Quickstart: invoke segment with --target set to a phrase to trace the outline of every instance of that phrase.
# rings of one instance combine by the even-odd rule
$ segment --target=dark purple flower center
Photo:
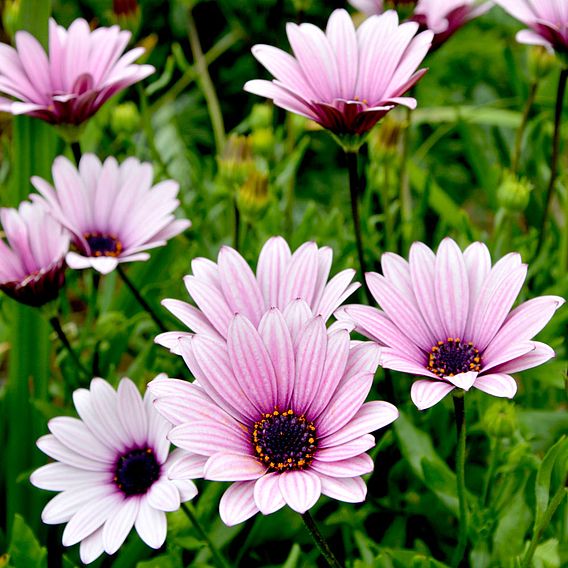
[[[120,255],[123,250],[123,246],[120,240],[115,235],[99,233],[86,233],[84,237],[88,244],[91,251],[91,256],[101,257],[102,256],[107,256],[116,257]]]
[[[153,450],[149,448],[143,448],[130,451],[119,458],[114,471],[114,481],[117,486],[126,496],[139,495],[145,494],[150,487],[159,479],[161,470],[160,465],[157,461]]]
[[[438,341],[437,345],[433,346],[430,352],[426,369],[440,377],[449,376],[453,376],[464,372],[475,371],[479,372],[481,368],[481,358],[478,351],[472,342],[465,342],[458,338],[449,338],[445,341]]]
[[[276,409],[273,413],[264,414],[260,421],[255,423],[252,438],[256,456],[271,471],[283,472],[289,470],[303,469],[311,464],[317,447],[316,429],[312,422],[308,421],[304,415],[297,416],[292,409],[281,413]]]

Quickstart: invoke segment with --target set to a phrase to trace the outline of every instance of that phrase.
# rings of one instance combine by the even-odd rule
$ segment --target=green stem
[[[190,521],[202,540],[206,542],[214,558],[215,562],[219,568],[230,568],[228,563],[212,541],[199,522],[192,505],[187,503],[182,503],[181,508]]]
[[[240,240],[239,240],[241,220],[240,216],[240,212],[237,204],[235,199],[233,206],[234,210],[234,230],[233,245],[235,250],[239,252],[239,246]]]
[[[554,495],[547,508],[540,523],[535,529],[532,539],[521,565],[521,568],[529,568],[532,564],[532,560],[539,542],[544,532],[550,523],[555,512],[567,494],[568,490],[566,486],[568,482],[568,478],[560,486]]]
[[[74,141],[70,143],[70,147],[76,164],[78,166],[82,156],[82,152],[80,144],[78,141]]]
[[[484,482],[481,502],[484,507],[487,507],[490,491],[490,489],[497,465],[501,449],[500,438],[491,437],[490,444],[490,448],[489,467]]]
[[[365,275],[367,271],[365,261],[359,210],[359,185],[358,162],[358,151],[350,151],[345,153],[346,157],[349,176],[349,182],[351,206],[352,216],[361,276],[361,281],[363,284],[368,303],[373,306],[374,300],[367,286],[365,279]]]
[[[535,101],[539,85],[538,81],[533,81],[530,86],[529,95],[526,101],[523,112],[521,123],[517,131],[516,136],[514,150],[511,163],[511,168],[514,173],[517,173],[521,154],[523,137],[528,123],[529,116]]]
[[[223,118],[218,98],[213,83],[209,74],[207,62],[203,53],[196,25],[191,9],[188,10],[188,32],[191,50],[198,75],[198,81],[206,102],[212,125],[214,135],[217,154],[220,155],[223,149],[225,142],[225,130]]]
[[[406,252],[411,244],[412,238],[412,196],[410,190],[410,184],[408,172],[408,164],[410,148],[410,135],[411,113],[411,109],[406,109],[406,124],[402,136],[402,149],[400,167],[400,185],[399,190],[401,213],[402,252]]]
[[[301,516],[307,528],[318,547],[322,555],[330,567],[335,568],[342,568],[342,566],[336,558],[325,539],[319,530],[315,522],[310,513],[307,511],[301,515]]]
[[[468,524],[468,516],[466,496],[465,475],[466,426],[465,415],[465,399],[463,393],[453,396],[455,418],[457,433],[456,478],[457,476],[457,489],[459,504],[459,530],[458,543],[453,555],[452,566],[456,567],[459,566],[464,556],[467,544]]]
[[[120,264],[117,267],[118,273],[126,285],[129,289],[140,305],[148,314],[162,332],[168,331],[167,327],[163,323],[159,317],[152,308],[143,297],[134,284],[126,274],[124,270]]]
[[[66,349],[70,356],[75,366],[79,372],[87,378],[91,378],[89,373],[85,367],[81,362],[79,357],[75,351],[72,347],[71,344],[64,331],[58,316],[55,315],[51,317],[50,316],[49,321],[53,329],[61,342]]]
[[[539,254],[544,242],[546,228],[550,206],[558,173],[558,167],[560,147],[561,122],[563,107],[563,102],[566,89],[566,84],[568,80],[568,67],[561,71],[558,85],[556,102],[553,140],[551,164],[551,171],[541,223],[535,257]]]

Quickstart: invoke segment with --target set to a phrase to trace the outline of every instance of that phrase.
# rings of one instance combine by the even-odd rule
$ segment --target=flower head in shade
[[[176,220],[173,213],[180,203],[176,198],[179,188],[178,182],[167,180],[152,186],[153,169],[150,163],[142,163],[134,158],[128,158],[120,166],[113,157],[107,158],[103,164],[93,153],[82,156],[78,170],[65,156],[56,158],[52,170],[54,187],[41,178],[33,177],[32,182],[41,195],[31,197],[45,204],[54,218],[71,232],[72,240],[77,252],[69,252],[66,257],[68,266],[74,269],[93,268],[104,274],[111,272],[121,262],[146,260],[150,257],[146,250],[165,245],[167,240],[187,229],[190,225],[189,220]]]
[[[519,31],[516,37],[520,43],[544,46],[568,57],[568,3],[564,0],[495,0],[496,3],[508,12],[515,18],[527,25],[529,29]]]
[[[74,127],[80,125],[94,114],[114,94],[150,75],[155,69],[149,65],[137,65],[133,63],[144,52],[143,48],[136,48],[123,54],[131,36],[130,32],[120,30],[118,26],[91,31],[85,19],[76,19],[67,30],[51,20],[49,26],[49,50],[48,55],[35,37],[24,31],[17,32],[15,37],[16,49],[0,43],[0,93],[6,96],[0,98],[0,110],[17,115],[25,114],[39,118],[52,124]]]
[[[22,202],[18,209],[1,208],[0,217],[7,243],[0,239],[0,289],[13,298],[25,304],[37,307],[57,298],[60,288],[64,285],[65,256],[69,248],[69,236],[66,230],[50,216],[42,204],[26,202]]]
[[[493,6],[491,2],[479,2],[475,0],[420,0],[413,2],[407,0],[386,2],[382,0],[349,0],[352,5],[363,13],[368,15],[381,14],[387,8],[393,5],[397,8],[402,7],[411,7],[415,5],[413,12],[409,19],[420,24],[421,29],[428,29],[435,33],[431,49],[437,48],[448,39],[460,28],[470,20],[488,11]]]
[[[423,243],[413,243],[408,262],[396,254],[387,253],[382,256],[383,275],[368,272],[366,279],[371,292],[383,310],[365,306],[350,305],[338,310],[335,315],[340,319],[347,318],[354,322],[357,330],[383,345],[381,365],[387,368],[428,377],[412,384],[411,397],[418,408],[425,409],[435,404],[455,388],[469,390],[472,386],[494,396],[513,398],[518,387],[510,374],[540,365],[554,356],[554,352],[547,344],[531,340],[546,324],[565,300],[556,296],[542,296],[528,301],[510,311],[525,281],[527,267],[516,253],[508,254],[492,266],[489,251],[485,245],[477,241],[462,252],[453,240],[445,238],[435,254]]]
[[[262,316],[258,329],[246,316],[237,314],[230,323],[226,342],[200,333],[181,344],[184,359],[197,380],[193,383],[172,379],[154,380],[148,387],[154,396],[157,410],[174,425],[168,436],[172,443],[192,454],[185,473],[183,461],[171,473],[172,477],[189,478],[195,474],[196,456],[200,456],[204,479],[234,482],[220,500],[221,519],[230,526],[239,523],[259,512],[269,514],[287,505],[301,514],[311,508],[322,494],[347,502],[362,502],[366,495],[366,485],[360,476],[373,470],[373,461],[366,453],[375,443],[371,432],[394,421],[398,415],[397,409],[389,403],[378,401],[364,403],[371,387],[381,351],[371,341],[351,344],[348,331],[340,329],[328,333],[322,316],[311,317],[304,300],[296,300],[297,309],[285,316],[278,308],[272,308]]]
[[[42,521],[47,524],[67,523],[62,538],[64,546],[71,546],[80,542],[81,561],[89,564],[104,552],[112,554],[118,550],[134,526],[141,539],[152,548],[159,548],[166,539],[166,512],[178,510],[181,502],[194,498],[198,490],[190,480],[171,480],[168,474],[169,469],[185,456],[178,450],[169,455],[170,442],[165,438],[171,425],[157,413],[147,392],[143,400],[132,380],[123,378],[116,392],[104,379],[93,379],[89,389],[80,389],[74,392],[74,403],[80,418],[60,417],[50,420],[48,426],[51,433],[40,438],[37,443],[38,447],[56,461],[35,470],[30,479],[33,485],[46,490],[61,492],[48,503],[42,513]]]
[[[286,316],[292,311],[305,308],[309,314],[320,314],[325,322],[337,307],[361,285],[357,283],[351,283],[356,271],[350,269],[343,270],[328,281],[333,254],[329,247],[319,247],[313,242],[304,243],[293,254],[283,237],[272,237],[264,245],[260,253],[255,274],[241,255],[229,246],[221,247],[216,263],[204,258],[196,258],[191,263],[193,274],[184,278],[185,285],[197,308],[187,303],[174,299],[165,299],[161,303],[193,332],[207,334],[217,338],[226,338],[231,320],[236,312],[243,314],[257,327],[267,309],[277,306]],[[192,335],[187,332],[167,332],[156,337],[156,342],[179,354],[179,339]],[[305,300],[302,304],[297,304],[296,299]]]
[[[313,25],[288,23],[287,32],[294,56],[269,45],[255,45],[252,53],[275,77],[274,81],[255,80],[245,83],[245,90],[272,99],[276,105],[312,119],[342,139],[364,135],[388,112],[399,104],[415,109],[416,99],[403,96],[422,76],[427,70],[416,71],[429,49],[432,38],[431,31],[416,35],[418,23],[399,24],[397,13],[390,11],[380,16],[371,16],[356,31],[350,15],[345,10],[337,9],[330,16],[325,33]]]

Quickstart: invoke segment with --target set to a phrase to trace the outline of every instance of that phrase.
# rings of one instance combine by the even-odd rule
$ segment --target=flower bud
[[[253,105],[249,120],[250,124],[250,128],[254,131],[260,129],[268,128],[272,126],[273,114],[273,107],[265,102],[261,104],[255,104]]]
[[[3,27],[8,36],[12,38],[15,36],[15,33],[18,29],[18,23],[20,11],[20,0],[7,0],[2,11],[2,21]]]
[[[369,150],[370,154],[374,160],[381,160],[393,158],[398,154],[400,141],[406,124],[402,117],[398,117],[392,112],[384,117],[378,128],[372,130],[369,139]]]
[[[497,191],[497,199],[500,206],[508,212],[521,212],[528,206],[530,198],[530,193],[533,188],[532,183],[525,178],[519,177],[511,171],[505,171],[500,185]]]
[[[132,134],[138,130],[139,130],[141,123],[141,118],[136,104],[132,102],[126,102],[118,105],[113,109],[110,120],[110,125],[112,130],[116,135],[121,134]]]
[[[484,414],[482,420],[482,425],[490,436],[497,438],[510,438],[514,433],[517,427],[517,421],[516,412],[513,404],[506,401],[498,400],[489,407]]]
[[[219,180],[231,191],[235,190],[245,182],[254,168],[254,163],[252,151],[252,142],[249,136],[233,134],[227,139],[222,155],[217,158]]]
[[[141,19],[141,11],[139,6],[137,0],[113,0],[112,5],[112,17],[113,23],[118,24],[123,29],[130,31],[134,36],[140,27]]]
[[[543,46],[531,46],[528,55],[528,66],[530,77],[536,81],[544,78],[553,70],[556,65],[556,59],[554,51],[551,50]]]
[[[252,149],[255,154],[268,157],[268,156],[272,155],[274,147],[274,133],[272,128],[262,128],[262,129],[255,130],[251,136]]]
[[[255,170],[250,173],[248,178],[245,182],[239,189],[237,193],[237,207],[244,217],[251,221],[258,219],[263,215],[268,205],[269,199],[268,176],[266,173]]]

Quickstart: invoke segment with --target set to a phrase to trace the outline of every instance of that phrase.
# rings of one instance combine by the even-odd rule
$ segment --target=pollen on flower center
[[[472,342],[465,342],[458,338],[447,338],[447,341],[438,341],[437,345],[433,346],[430,352],[427,366],[427,370],[439,376],[453,376],[464,372],[475,371],[479,372],[481,368],[481,358],[478,350]]]
[[[148,448],[143,448],[130,451],[119,458],[116,464],[113,481],[116,485],[126,496],[139,495],[145,494],[155,481],[159,480],[160,474],[160,466],[152,449]]]
[[[123,250],[123,246],[120,240],[115,235],[99,233],[86,233],[84,237],[90,248],[92,256],[100,257],[101,256],[107,256],[116,257],[120,255]]]
[[[310,465],[317,449],[316,427],[303,416],[296,414],[290,409],[281,413],[277,410],[263,415],[261,419],[255,423],[252,437],[252,441],[256,457],[272,471],[284,472],[282,471],[303,469]]]

